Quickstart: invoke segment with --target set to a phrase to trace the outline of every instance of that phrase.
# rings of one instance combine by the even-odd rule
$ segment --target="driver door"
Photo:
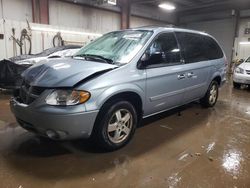
[[[156,38],[147,51],[148,57],[145,63],[146,65],[146,105],[145,116],[149,115],[172,108],[178,106],[182,104],[185,90],[184,88],[185,74],[185,70],[183,70],[183,64],[181,60],[180,51],[176,38],[173,32],[170,32],[161,34]]]

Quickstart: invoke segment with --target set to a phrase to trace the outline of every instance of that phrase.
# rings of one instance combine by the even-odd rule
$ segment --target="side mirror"
[[[163,55],[164,54],[160,51],[153,51],[155,52],[146,51],[142,57],[142,60],[146,60],[146,61],[152,58],[161,58]]]
[[[159,62],[163,56],[163,53],[159,51],[150,52],[148,49],[143,55],[140,60],[139,68],[144,68],[149,65],[154,64],[155,60],[157,62]]]
[[[239,62],[239,63],[243,63],[244,61],[244,59],[240,59]]]
[[[148,61],[150,58],[150,51],[148,50],[147,49],[141,58],[141,61],[144,62]]]
[[[141,69],[142,69],[146,68],[148,60],[150,59],[150,54],[149,50],[146,50],[142,57],[141,58],[138,64],[138,68]]]

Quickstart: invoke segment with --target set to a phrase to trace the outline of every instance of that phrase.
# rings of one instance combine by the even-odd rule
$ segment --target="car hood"
[[[249,62],[245,63],[247,62],[243,63],[240,65],[238,66],[241,68],[245,70],[250,70],[250,63]]]
[[[95,62],[82,60],[83,59],[53,59],[49,60],[45,60],[40,62],[26,70],[22,75],[25,81],[26,82],[33,86],[53,88],[64,87],[71,87],[93,75],[111,70],[118,67],[116,65],[112,65],[104,63]]]

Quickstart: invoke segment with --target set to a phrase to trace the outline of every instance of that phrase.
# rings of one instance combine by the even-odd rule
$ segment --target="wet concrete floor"
[[[198,187],[206,188],[211,187],[220,188],[224,187],[241,188],[250,188],[250,89],[234,90],[231,85],[226,84],[221,91],[219,101],[213,109],[202,109],[198,103],[191,104],[182,108],[158,115],[143,121],[142,126],[138,128],[132,142],[124,148],[118,151],[110,153],[101,153],[95,150],[89,143],[84,141],[62,142],[56,142],[41,140],[32,134],[25,131],[17,125],[14,118],[9,109],[8,100],[9,94],[0,94],[0,188],[60,188],[65,187],[69,188],[108,187],[189,187],[193,188]]]

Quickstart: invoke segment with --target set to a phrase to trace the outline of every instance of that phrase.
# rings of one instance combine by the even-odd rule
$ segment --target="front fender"
[[[144,105],[145,93],[143,89],[137,85],[132,83],[125,83],[127,84],[122,84],[110,87],[101,92],[101,94],[97,97],[90,103],[86,104],[87,111],[98,110],[102,107],[105,102],[112,97],[118,94],[126,92],[131,92],[135,93],[139,95],[142,101],[142,108]]]

